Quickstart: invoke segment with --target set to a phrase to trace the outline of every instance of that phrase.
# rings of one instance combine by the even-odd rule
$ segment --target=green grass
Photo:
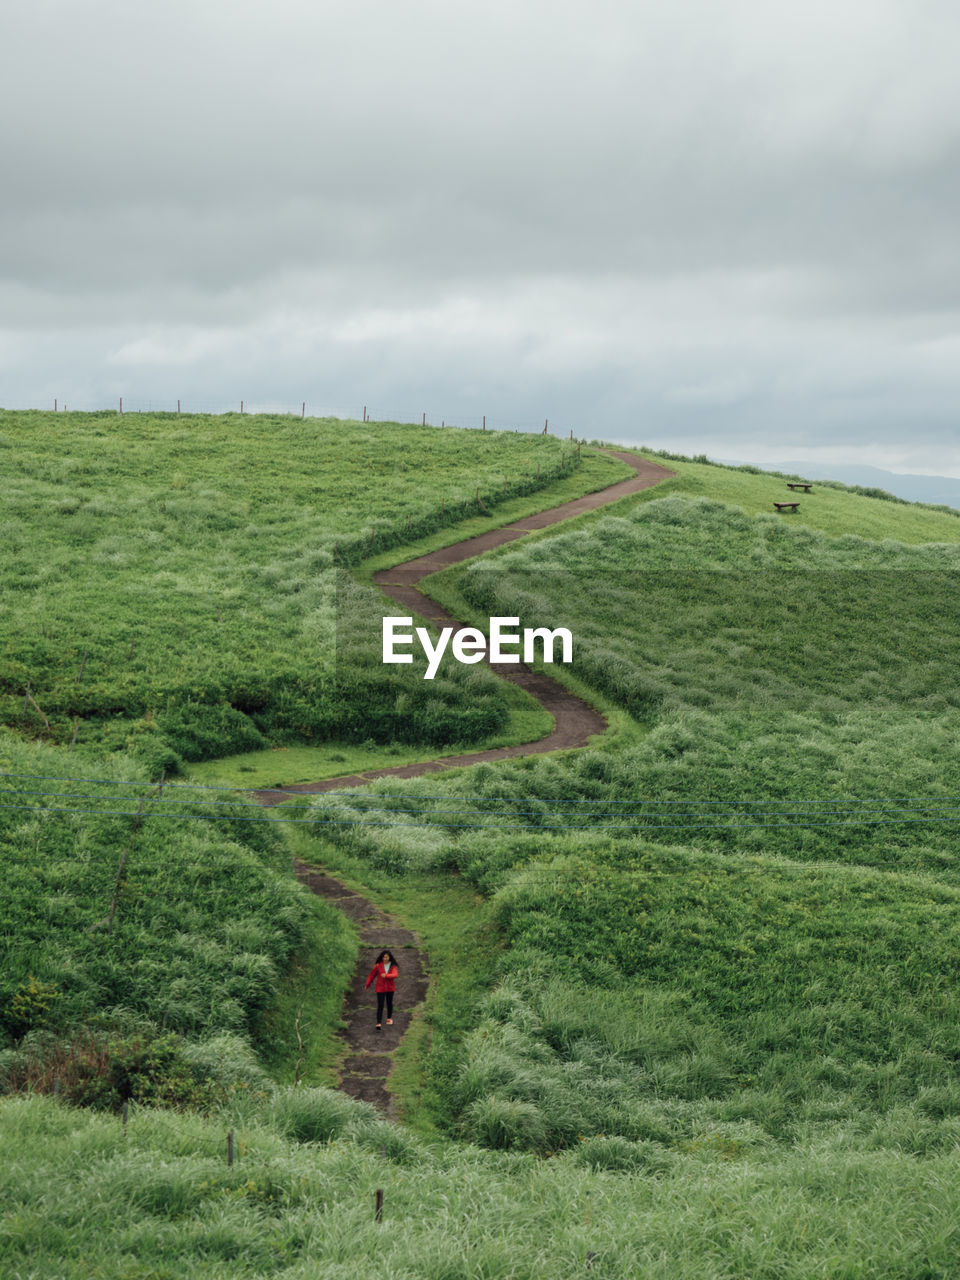
[[[156,774],[178,762],[334,737],[437,745],[472,740],[502,728],[508,715],[494,681],[476,670],[424,688],[420,667],[385,670],[370,656],[379,639],[378,595],[337,581],[334,569],[420,537],[457,540],[457,523],[474,516],[477,495],[496,521],[503,501],[510,514],[553,504],[544,494],[557,479],[559,499],[603,485],[620,467],[589,453],[584,463],[554,438],[282,417],[0,413],[0,470],[5,492],[5,558],[0,587],[6,605],[0,630],[0,723],[51,742],[77,742],[78,751],[137,749]]]
[[[743,1125],[713,1129],[674,1150],[597,1139],[561,1157],[537,1163],[521,1155],[432,1146],[391,1134],[349,1101],[342,1113],[320,1094],[274,1109],[276,1120],[197,1119],[135,1108],[124,1135],[117,1120],[72,1111],[43,1098],[0,1101],[0,1134],[8,1153],[0,1178],[6,1210],[0,1228],[0,1258],[6,1275],[52,1280],[94,1275],[129,1280],[203,1280],[226,1275],[343,1280],[493,1278],[566,1280],[586,1273],[611,1279],[638,1274],[656,1280],[727,1280],[731,1277],[777,1277],[786,1280],[949,1280],[955,1273],[960,1172],[954,1132],[894,1117],[856,1133],[819,1134],[794,1152],[771,1151]],[[294,1142],[282,1135],[292,1121],[330,1136],[318,1142]],[[224,1159],[226,1126],[235,1127],[237,1161],[230,1169]],[[383,1222],[373,1222],[374,1194],[383,1190]]]
[[[254,1023],[253,1036],[263,1062],[274,1080],[290,1084],[301,1081],[306,1085],[335,1087],[339,1043],[334,1037],[342,1025],[341,1014],[344,992],[350,983],[359,947],[357,930],[350,920],[333,905],[312,894],[310,900],[312,917],[306,926],[303,944],[288,966],[273,998]]]
[[[638,450],[642,455],[675,471],[677,475],[644,495],[655,499],[675,492],[691,498],[703,497],[742,508],[746,513],[775,515],[774,502],[798,500],[800,504],[797,512],[775,517],[791,525],[807,526],[833,536],[848,534],[875,541],[890,539],[909,544],[960,542],[960,515],[945,509],[867,496],[845,485],[816,483],[811,494],[789,492],[784,477],[755,470],[725,467],[662,454],[654,450]],[[620,507],[629,509],[637,499],[626,499]],[[619,509],[611,508],[612,514],[619,514]]]
[[[332,741],[316,747],[299,746],[279,747],[191,764],[185,771],[188,779],[207,784],[255,788],[289,785],[440,758],[459,753],[464,746],[445,749],[413,747],[395,743],[384,745]],[[519,688],[508,686],[503,693],[509,711],[509,718],[504,730],[468,744],[471,751],[535,741],[551,732],[554,718]]]
[[[502,500],[492,514],[468,517],[460,521],[455,528],[439,530],[415,541],[404,542],[389,550],[365,557],[356,568],[358,579],[368,581],[375,572],[463,540],[469,539],[525,517],[561,505],[584,495],[604,489],[633,475],[631,468],[613,458],[589,448],[584,448],[579,466],[553,480],[547,488],[528,496]]]
[[[13,1275],[554,1276],[593,1275],[950,1278],[956,1270],[960,1063],[960,868],[950,823],[758,825],[757,800],[777,817],[808,801],[960,795],[960,704],[955,688],[957,517],[831,488],[801,499],[802,522],[766,512],[783,481],[681,460],[675,481],[442,577],[441,589],[460,606],[574,627],[578,656],[572,679],[614,714],[614,730],[589,749],[371,786],[372,804],[336,793],[300,801],[289,816],[315,815],[324,827],[248,828],[230,818],[203,828],[77,814],[8,812],[0,834],[8,895],[2,915],[7,1051],[0,1050],[0,1080],[25,1051],[20,1018],[68,1035],[72,1020],[120,1009],[194,1037],[178,1053],[194,1073],[228,1057],[231,1086],[207,1118],[133,1108],[129,1128],[37,1098],[0,1099],[0,1133],[11,1156],[1,1175],[0,1269]],[[255,1037],[274,1076],[291,1080],[295,1013],[303,1009],[308,1083],[330,1079],[339,996],[355,951],[355,935],[321,904],[305,902],[288,875],[291,851],[323,865],[419,932],[432,965],[428,1005],[401,1049],[393,1082],[406,1126],[388,1127],[336,1094],[271,1086],[245,1057],[238,1031]],[[75,778],[49,788],[79,809],[87,775],[146,783],[147,770],[121,753],[105,764],[17,743],[3,739],[4,769]],[[132,851],[112,941],[99,929],[124,845]],[[649,825],[685,808],[698,815],[725,802],[721,824]],[[328,764],[343,772],[399,759],[380,748]],[[235,1130],[239,1163],[228,1172],[222,1158],[226,1128]],[[375,1188],[387,1194],[383,1229],[371,1223]],[[234,760],[225,776],[253,785]]]
[[[437,1047],[446,1074],[431,1076],[450,1129],[484,1141],[513,1124],[514,1140],[540,1150],[572,1144],[581,1133],[663,1141],[707,1124],[748,1121],[770,1137],[789,1144],[807,1124],[844,1123],[919,1099],[921,1112],[951,1114],[960,1101],[950,990],[960,918],[960,872],[949,824],[919,821],[877,825],[797,825],[796,805],[898,796],[957,796],[960,786],[954,653],[956,545],[875,544],[850,534],[839,538],[677,494],[633,505],[438,576],[445,603],[520,617],[523,624],[569,625],[577,638],[574,677],[620,708],[621,728],[592,750],[476,768],[456,776],[375,785],[377,826],[362,825],[367,803],[328,796],[311,802],[317,816],[345,820],[338,837],[371,867],[398,876],[454,865],[491,898],[507,942],[498,985],[467,1034]],[[585,828],[580,836],[551,829],[564,822]],[[618,1025],[622,1016],[641,1029],[634,1039]],[[642,816],[624,803],[645,798]]]
[[[89,1058],[84,1045],[93,1037],[134,1036],[146,1041],[169,1032],[196,1042],[227,1032],[238,1042],[255,1043],[282,1074],[289,1069],[290,1009],[300,1003],[327,1033],[338,1017],[344,974],[350,970],[356,946],[337,911],[315,901],[291,879],[287,851],[274,826],[241,821],[249,812],[238,804],[218,803],[216,821],[205,821],[193,795],[160,803],[136,762],[117,754],[97,766],[49,748],[24,744],[5,732],[0,737],[0,764],[5,774],[4,808],[0,812],[0,852],[5,888],[0,927],[0,1053],[55,1056],[58,1037],[68,1057]],[[136,817],[141,797],[148,801],[142,823]]]

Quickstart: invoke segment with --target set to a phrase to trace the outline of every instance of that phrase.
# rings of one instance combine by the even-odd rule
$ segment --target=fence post
[[[232,1166],[234,1162],[234,1139],[233,1130],[229,1130],[227,1136],[227,1161],[228,1167]]]
[[[383,1190],[378,1188],[375,1193],[375,1222],[382,1222],[383,1210]]]
[[[119,400],[119,412],[121,416],[123,413],[123,408],[122,395]]]
[[[50,725],[49,721],[34,697],[29,691],[29,681],[26,696],[33,705],[37,712],[43,720],[46,728],[50,730]]]
[[[55,413],[57,410],[57,400],[55,397]]]
[[[482,428],[485,432],[486,426],[486,424],[485,415],[483,415],[482,424]]]
[[[178,397],[177,404],[177,415],[180,416],[181,410],[181,402],[179,398]]]
[[[426,415],[424,410],[422,417],[422,426],[425,426],[426,420]]]
[[[367,407],[368,406],[364,405],[363,410],[363,421],[366,422],[367,420]]]
[[[243,414],[244,410],[244,403],[242,399],[240,402],[240,413]]]

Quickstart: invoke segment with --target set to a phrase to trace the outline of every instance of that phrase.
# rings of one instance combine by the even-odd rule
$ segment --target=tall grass
[[[67,1059],[86,1062],[87,1077],[116,1055],[109,1045],[132,1035],[143,1045],[167,1032],[197,1041],[223,1031],[263,1043],[275,1060],[295,1054],[293,1018],[285,1028],[261,1022],[293,960],[308,951],[324,962],[317,980],[330,985],[334,1002],[313,1015],[335,1024],[356,945],[334,908],[308,894],[292,878],[286,846],[270,826],[233,820],[248,813],[226,803],[218,821],[190,820],[195,808],[187,804],[182,819],[136,818],[138,797],[150,789],[139,764],[119,754],[96,766],[53,749],[21,743],[10,733],[1,733],[0,756],[5,796],[0,812],[0,859],[4,880],[0,936],[0,1047],[33,1045],[25,1060],[8,1062],[13,1080],[53,1088],[59,1036],[71,1046]],[[66,1058],[60,1080],[65,1090],[68,1073]],[[118,793],[129,801],[102,800]]]
[[[317,798],[315,813],[347,819],[338,838],[372,866],[414,875],[424,866],[456,866],[490,897],[507,946],[492,1004],[456,1049],[457,1071],[440,1055],[435,1081],[450,1129],[496,1145],[571,1146],[584,1134],[670,1143],[706,1124],[747,1124],[760,1139],[791,1143],[808,1124],[852,1124],[899,1107],[951,1117],[960,1099],[953,991],[960,926],[960,885],[950,805],[960,791],[955,649],[957,548],[837,539],[713,503],[673,497],[636,503],[630,515],[501,553],[458,574],[463,593],[481,612],[518,614],[523,625],[569,625],[576,636],[576,673],[636,717],[633,737],[557,760],[506,762],[451,778],[378,785],[374,799]],[[893,796],[927,797],[945,806],[935,813],[881,807]],[[422,853],[409,856],[412,823]]]
[[[503,725],[507,713],[494,682],[475,672],[424,685],[421,668],[384,668],[366,652],[378,637],[383,610],[377,592],[354,590],[353,608],[337,612],[336,567],[439,530],[505,499],[531,494],[578,469],[578,456],[553,438],[282,417],[0,413],[0,474],[4,487],[4,559],[0,574],[0,722],[34,737],[87,750],[137,749],[158,775],[178,763],[291,742],[344,738],[444,743],[471,740]]]
[[[6,1274],[70,1278],[92,1273],[145,1277],[275,1276],[293,1280],[319,1275],[337,1277],[513,1278],[640,1275],[674,1280],[731,1277],[946,1279],[955,1273],[958,1166],[957,1150],[929,1151],[905,1160],[901,1144],[909,1127],[896,1118],[856,1136],[840,1128],[793,1151],[770,1150],[753,1142],[744,1126],[709,1129],[671,1153],[651,1145],[596,1138],[566,1155],[537,1164],[521,1154],[416,1144],[382,1155],[376,1125],[360,1115],[333,1141],[292,1143],[262,1122],[245,1124],[235,1133],[236,1164],[226,1167],[224,1124],[135,1109],[124,1136],[118,1121],[74,1113],[46,1099],[0,1102],[0,1135],[14,1158],[4,1162],[0,1182],[7,1212],[0,1229],[0,1254]],[[383,1189],[383,1222],[374,1222],[374,1192]]]

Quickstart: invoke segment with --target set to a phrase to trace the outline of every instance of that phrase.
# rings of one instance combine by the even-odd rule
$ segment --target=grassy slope
[[[227,1032],[236,1044],[253,1041],[282,1076],[295,1054],[293,1008],[302,1004],[321,1042],[338,1020],[341,995],[355,956],[356,938],[333,907],[312,898],[291,880],[286,848],[274,827],[231,820],[248,816],[243,806],[219,805],[219,822],[191,819],[195,797],[156,807],[151,800],[141,825],[136,818],[140,798],[157,795],[135,763],[115,755],[97,764],[0,733],[0,767],[4,772],[4,794],[0,817],[0,854],[5,886],[0,924],[0,1076],[56,1056],[52,1036],[64,1045],[81,1042],[84,1028],[103,1044],[116,1033],[150,1038],[166,1031],[196,1042]],[[164,819],[163,808],[180,810],[181,818]],[[33,775],[17,782],[8,775]]]
[[[567,760],[511,763],[446,778],[376,788],[385,796],[456,795],[458,810],[476,809],[480,795],[516,795],[528,817],[510,835],[460,834],[454,828],[345,830],[343,838],[372,865],[399,870],[455,864],[490,894],[513,949],[503,962],[504,985],[462,1055],[460,1081],[437,1080],[450,1108],[479,1137],[494,1100],[532,1108],[512,1116],[516,1140],[538,1146],[597,1131],[669,1141],[699,1125],[740,1116],[783,1140],[825,1122],[920,1098],[921,1114],[960,1109],[951,990],[958,942],[957,865],[949,825],[912,824],[848,829],[696,829],[688,841],[673,828],[641,844],[615,832],[567,840],[540,827],[553,799],[619,804],[640,794],[661,803],[725,798],[784,799],[960,793],[953,650],[956,546],[915,547],[824,536],[772,517],[750,518],[721,505],[654,493],[633,504],[631,519],[602,517],[534,543],[483,559],[471,575],[487,590],[478,609],[571,624],[589,659],[584,677],[645,716],[648,728]],[[895,505],[847,494],[855,513],[863,502],[898,513]],[[636,1041],[619,1029],[623,1019],[647,1026]],[[617,1102],[603,1103],[602,1081],[617,1081]],[[342,801],[321,800],[317,810],[345,813]],[[697,574],[704,561],[723,573]],[[749,805],[733,821],[750,822]]]
[[[933,840],[921,875],[861,870],[854,849],[842,868],[812,849],[675,847],[632,839],[566,840],[535,829],[504,838],[435,829],[394,829],[338,840],[339,862],[422,929],[454,972],[435,1000],[446,1000],[423,1117],[431,1106],[465,1108],[467,1131],[488,1144],[571,1142],[570,1152],[542,1166],[464,1149],[420,1155],[416,1168],[383,1165],[363,1140],[340,1142],[307,1156],[324,1189],[307,1190],[301,1153],[251,1129],[245,1139],[253,1163],[227,1182],[210,1161],[223,1134],[196,1121],[143,1115],[141,1159],[127,1157],[101,1121],[19,1102],[5,1104],[0,1115],[12,1146],[33,1149],[10,1176],[19,1200],[8,1234],[58,1276],[58,1248],[116,1269],[118,1243],[100,1244],[101,1182],[71,1182],[75,1200],[40,1198],[56,1168],[74,1169],[87,1150],[101,1152],[121,1206],[121,1249],[136,1240],[146,1260],[124,1274],[168,1274],[162,1251],[176,1241],[176,1274],[306,1274],[305,1252],[329,1274],[574,1274],[594,1251],[597,1274],[730,1275],[951,1276],[955,1251],[955,1152],[960,1108],[952,976],[957,951],[955,889],[937,884],[937,860],[950,867],[947,844]],[[745,785],[771,752],[729,708],[677,708],[636,746],[582,753],[566,762],[531,761],[427,780],[432,793],[610,798],[652,779],[664,794],[696,784],[710,758]],[[484,888],[515,951],[501,958],[489,931],[474,932],[467,958],[456,934],[470,920],[472,883]],[[398,1216],[384,1242],[367,1236],[361,1192],[385,1184]],[[926,749],[927,736],[899,741],[899,731],[881,746],[891,754],[877,776],[887,783]],[[671,939],[663,971],[623,987],[653,935]],[[457,1046],[477,1014],[471,968],[485,975],[499,962],[501,982],[482,1007],[483,1021]],[[864,751],[876,726],[863,723],[858,744],[840,740],[837,760]],[[465,872],[443,919],[445,866]],[[826,767],[822,738],[804,753],[813,779]],[[900,512],[897,532],[910,542],[924,539]],[[433,879],[434,906],[414,905],[414,896]],[[409,1086],[424,1089],[424,1079],[407,1064]],[[70,1230],[80,1216],[94,1224],[89,1234]],[[930,534],[929,514],[905,512]],[[682,727],[691,714],[700,716],[693,739]],[[856,786],[876,767],[865,757]],[[335,1210],[317,1220],[318,1198]],[[858,497],[849,519],[862,526]],[[621,1172],[590,1173],[590,1162]]]
[[[249,788],[276,787],[418,762],[456,753],[463,748],[411,746],[394,742],[386,746],[370,742],[358,744],[333,740],[323,745],[277,747],[192,763],[184,771],[188,778],[199,783]],[[504,700],[510,715],[504,728],[469,743],[471,751],[529,742],[547,735],[553,728],[553,717],[521,690],[509,685],[504,692]]]
[[[373,1122],[352,1104],[336,1112],[320,1097],[312,1105],[333,1140],[319,1145],[293,1143],[266,1121],[208,1120],[134,1109],[125,1136],[115,1118],[73,1111],[45,1098],[0,1100],[0,1136],[8,1153],[0,1177],[6,1212],[0,1226],[0,1258],[6,1275],[50,1280],[93,1275],[126,1280],[213,1280],[222,1276],[342,1280],[465,1280],[469,1277],[563,1280],[588,1273],[611,1280],[640,1275],[651,1280],[717,1280],[734,1277],[822,1280],[883,1276],[883,1280],[947,1280],[955,1274],[960,1172],[955,1126],[914,1126],[893,1114],[857,1135],[839,1130],[790,1155],[770,1149],[743,1128],[714,1133],[674,1154],[599,1139],[549,1161],[467,1148],[431,1148]],[[237,1162],[228,1170],[224,1155],[226,1124],[236,1127]],[[383,1224],[372,1221],[377,1188],[384,1192]]]
[[[238,786],[277,786],[338,776],[382,767],[417,762],[456,752],[459,748],[443,750],[409,747],[395,742],[386,749],[381,745],[334,742],[315,747],[297,746],[242,753],[192,764],[187,772],[192,779]],[[357,580],[368,584],[376,571],[482,533],[610,485],[630,474],[629,468],[592,450],[585,450],[580,467],[552,481],[549,486],[530,495],[498,502],[493,514],[473,516],[415,541],[405,541],[392,548],[364,559],[354,570]],[[532,741],[551,732],[553,718],[523,692],[511,686],[503,691],[510,715],[505,727],[470,744],[476,750]]]
[[[767,513],[775,515],[773,502],[799,500],[799,511],[780,517],[791,524],[802,524],[834,536],[849,534],[876,541],[891,539],[910,544],[941,542],[960,543],[960,516],[921,504],[882,500],[862,495],[842,486],[815,485],[812,494],[793,493],[787,489],[785,479],[772,475],[677,459],[651,452],[643,454],[676,471],[678,476],[649,492],[648,497],[662,497],[673,491],[692,497],[703,497],[741,507],[750,514]]]
[[[53,741],[69,741],[79,719],[78,750],[136,746],[157,755],[167,746],[190,759],[274,743],[322,740],[339,731],[356,742],[368,737],[439,743],[486,736],[507,713],[490,705],[489,723],[457,726],[458,710],[498,698],[493,684],[474,672],[471,686],[430,689],[432,702],[445,701],[445,714],[432,723],[419,673],[372,670],[384,689],[367,696],[359,647],[344,598],[335,599],[332,566],[419,536],[455,540],[451,527],[476,513],[475,492],[492,512],[506,499],[508,519],[516,508],[537,509],[539,492],[557,478],[561,496],[596,488],[622,474],[618,464],[590,452],[581,467],[568,447],[551,438],[288,418],[65,415],[1,412],[0,471],[5,481],[5,557],[0,586],[6,604],[0,636],[0,720]],[[336,719],[346,705],[366,708],[370,729]],[[389,711],[398,695],[410,705],[389,724],[377,725],[376,706]],[[332,666],[336,622],[340,625],[342,689],[337,687]],[[355,620],[364,635],[373,625],[366,609]],[[37,705],[23,702],[28,680]]]

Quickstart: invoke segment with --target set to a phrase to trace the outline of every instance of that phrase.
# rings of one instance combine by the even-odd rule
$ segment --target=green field
[[[187,789],[196,782],[248,785],[395,764],[421,748],[375,730],[373,650],[353,645],[354,693],[334,688],[352,736],[197,764],[157,802],[152,761],[106,734],[71,754],[33,718],[11,721],[0,742],[0,767],[28,809],[0,809],[0,849],[9,891],[2,915],[0,1130],[16,1157],[5,1164],[0,1266],[19,1276],[578,1276],[751,1277],[950,1277],[956,1273],[960,1063],[960,865],[953,836],[960,811],[960,694],[956,691],[960,523],[955,515],[827,485],[801,500],[800,518],[772,514],[783,479],[678,459],[673,481],[434,578],[432,590],[461,610],[571,627],[578,642],[570,681],[610,709],[612,730],[591,748],[311,797],[284,812],[296,826],[256,825],[242,795]],[[326,867],[419,932],[434,969],[429,1004],[405,1042],[393,1081],[404,1123],[390,1127],[358,1105],[313,1086],[329,1083],[339,999],[355,958],[356,936],[337,913],[299,890],[289,872],[291,853]],[[433,493],[460,487],[468,507],[480,451],[531,438],[415,431]],[[363,581],[373,566],[458,529],[401,531],[339,586],[364,627],[377,613]],[[225,451],[248,446],[253,420],[201,420]],[[494,687],[459,683],[448,673],[447,701],[509,706]],[[343,500],[342,528],[373,519],[371,492]],[[297,1012],[308,1022],[304,1085],[293,1087]],[[405,472],[380,477],[401,513]],[[290,662],[303,616],[282,616]],[[303,529],[291,516],[287,555],[304,555]],[[86,557],[88,612],[103,565]],[[46,686],[40,661],[35,691],[62,687],[56,659]],[[231,1127],[241,1155],[229,1171],[222,1154]],[[373,1224],[373,1190],[385,1189],[385,1222]],[[125,1097],[134,1101],[125,1138],[115,1113]],[[324,498],[328,529],[342,519],[334,494]],[[110,417],[152,459],[153,443]],[[105,793],[123,812],[90,814]],[[516,517],[509,503],[486,519]]]
[[[676,471],[677,475],[647,495],[659,499],[673,492],[690,498],[703,497],[739,507],[747,513],[775,515],[774,502],[799,500],[799,510],[780,517],[787,523],[812,528],[834,536],[852,535],[879,542],[893,540],[911,544],[960,542],[960,514],[952,509],[905,502],[881,491],[847,486],[834,482],[817,482],[810,494],[788,491],[785,480],[803,480],[803,476],[783,476],[748,467],[726,467],[655,451],[644,451],[645,455]]]
[[[335,569],[416,539],[455,540],[462,520],[497,522],[608,484],[626,472],[621,465],[589,449],[584,458],[554,438],[288,417],[0,413],[0,471],[5,489],[2,532],[7,553],[0,571],[0,724],[82,751],[137,750],[155,776],[191,761],[288,745],[365,741],[437,747],[516,739],[503,693],[485,672],[471,668],[425,686],[420,667],[383,669],[378,660],[380,598]]]

